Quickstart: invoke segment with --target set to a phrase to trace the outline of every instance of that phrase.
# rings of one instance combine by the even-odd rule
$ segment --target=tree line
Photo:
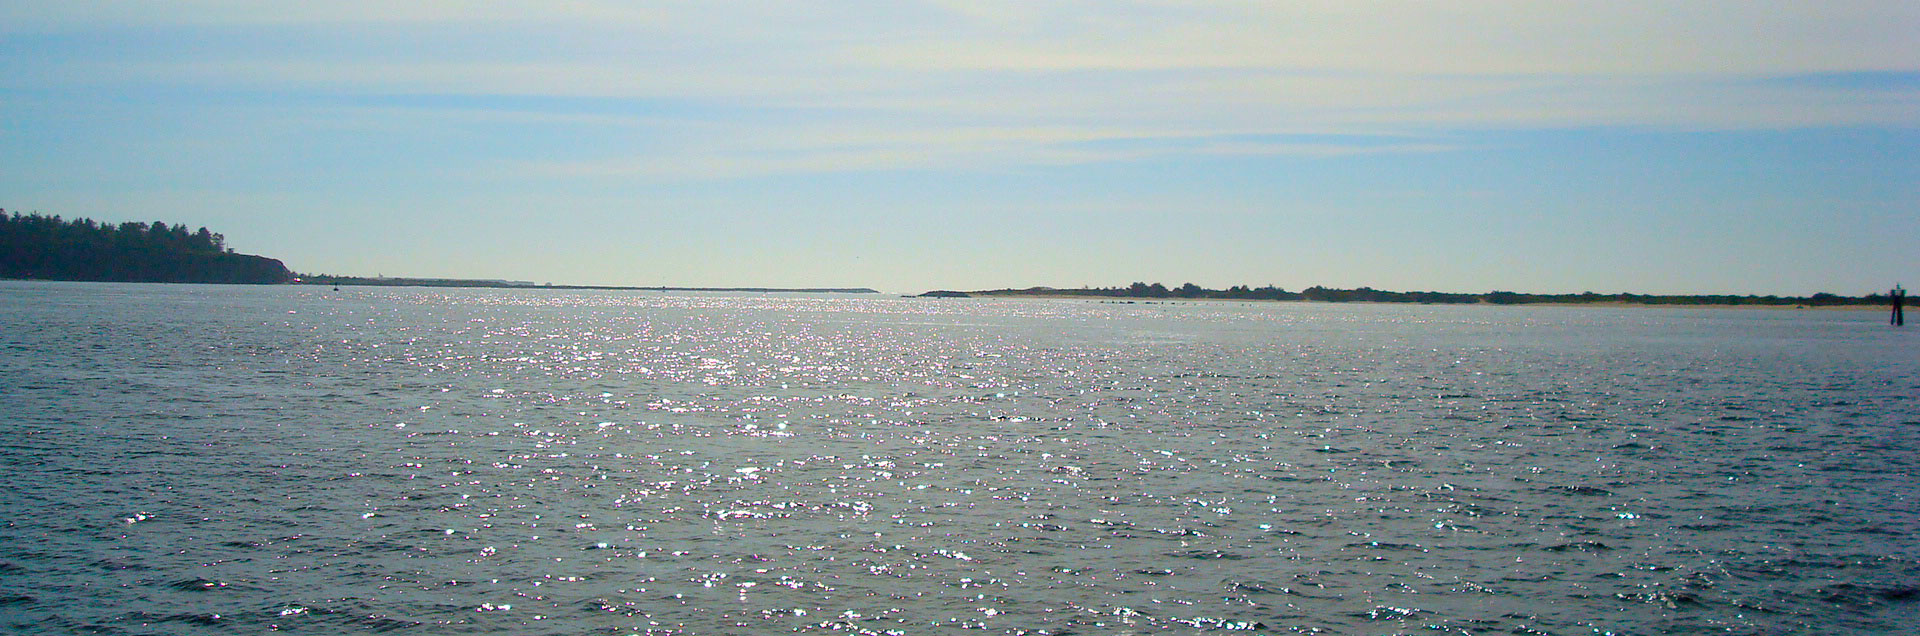
[[[1254,287],[1239,285],[1220,290],[1204,288],[1192,283],[1170,288],[1160,283],[1135,282],[1125,287],[1063,289],[1044,287],[973,292],[972,295],[1028,295],[1166,299],[1302,300],[1328,302],[1367,302],[1445,304],[1527,304],[1544,303],[1587,304],[1598,303],[1790,306],[1882,305],[1890,303],[1890,297],[1879,293],[1852,297],[1823,292],[1807,296],[1750,295],[1658,295],[1623,293],[1536,294],[1501,291],[1482,293],[1460,293],[1421,291],[1399,292],[1369,288],[1343,289],[1315,286],[1296,292],[1273,286]]]
[[[57,215],[25,214],[0,210],[0,278],[135,282],[244,283],[284,283],[294,277],[279,260],[234,252],[225,242],[225,237],[204,227],[191,231],[183,224],[127,222],[112,225],[85,218],[66,220]]]

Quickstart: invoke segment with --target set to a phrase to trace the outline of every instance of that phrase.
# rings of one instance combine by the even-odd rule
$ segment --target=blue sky
[[[1920,283],[1920,37],[1920,5],[1909,1],[1343,2],[339,2],[0,2],[0,207],[106,220],[165,220],[221,230],[242,251],[279,257],[300,272],[521,279],[557,283],[710,286],[870,286],[889,291],[1124,284],[1141,281],[1462,291],[1855,294]]]

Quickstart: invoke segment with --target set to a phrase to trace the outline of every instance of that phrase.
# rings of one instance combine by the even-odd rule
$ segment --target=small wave
[[[1678,609],[1682,605],[1698,604],[1698,600],[1694,595],[1682,592],[1653,591],[1655,592],[1629,593],[1621,593],[1614,595],[1619,599],[1650,604],[1661,605],[1669,609]]]
[[[1850,607],[1865,607],[1889,602],[1908,603],[1920,601],[1920,585],[1911,584],[1884,586],[1863,585],[1850,583],[1837,583],[1817,589],[1815,593],[1818,597],[1827,602]]]
[[[340,621],[356,629],[368,632],[381,633],[415,628],[423,626],[424,622],[396,618],[379,614],[352,614],[328,612],[330,617],[339,617],[345,619]]]
[[[1430,551],[1430,548],[1419,544],[1409,543],[1398,543],[1374,541],[1364,544],[1368,547],[1378,549],[1400,551],[1408,551],[1425,553]]]
[[[214,613],[189,613],[172,614],[161,618],[159,622],[172,622],[203,626],[210,626],[220,624],[224,617],[220,614]]]
[[[1542,549],[1554,552],[1567,552],[1571,551],[1582,552],[1599,552],[1613,549],[1606,544],[1595,541],[1576,541],[1567,543],[1547,546]]]
[[[1883,599],[1891,601],[1920,601],[1920,585],[1912,585],[1882,589],[1878,594]]]
[[[1411,619],[1421,614],[1422,610],[1415,608],[1409,608],[1386,606],[1372,608],[1366,612],[1358,615],[1369,620],[1382,621],[1394,621]]]
[[[1215,549],[1197,549],[1180,552],[1169,553],[1168,556],[1178,558],[1212,560],[1242,560],[1248,558],[1244,555],[1236,554]]]
[[[1304,597],[1309,596],[1291,587],[1283,586],[1267,581],[1251,580],[1243,581],[1229,581],[1225,586],[1229,591],[1251,595],[1275,595],[1298,596]]]
[[[219,581],[201,578],[191,578],[167,583],[166,586],[178,590],[196,592],[202,592],[215,590],[227,587],[227,583]]]
[[[1170,622],[1182,624],[1205,630],[1240,631],[1248,631],[1266,629],[1266,625],[1262,622],[1208,617],[1198,617],[1189,619],[1171,619]]]
[[[1579,485],[1574,486],[1553,486],[1543,489],[1549,492],[1556,492],[1562,494],[1586,496],[1612,496],[1616,493],[1605,489],[1591,486]]]

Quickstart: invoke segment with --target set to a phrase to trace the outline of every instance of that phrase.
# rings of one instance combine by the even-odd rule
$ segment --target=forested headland
[[[292,281],[293,275],[280,260],[233,252],[222,235],[202,227],[192,232],[180,224],[129,222],[110,224],[87,219],[65,220],[58,216],[0,212],[0,278],[121,282],[214,283],[272,284]]]
[[[928,292],[927,296],[1035,296],[1146,299],[1212,299],[1449,304],[1599,304],[1803,306],[1888,305],[1891,299],[1883,293],[1854,297],[1822,292],[1807,296],[1749,295],[1656,295],[1629,293],[1540,294],[1497,291],[1482,293],[1462,293],[1421,291],[1399,292],[1362,287],[1355,289],[1339,289],[1315,286],[1296,292],[1273,286],[1258,287],[1236,286],[1221,290],[1203,288],[1192,283],[1170,288],[1160,283],[1135,282],[1126,287],[1065,289],[1048,287],[962,292]]]

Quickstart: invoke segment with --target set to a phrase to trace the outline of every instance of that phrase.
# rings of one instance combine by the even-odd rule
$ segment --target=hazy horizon
[[[1178,283],[1462,292],[1861,295],[1920,280],[1920,4],[1905,1],[1305,3],[753,3],[342,3],[278,5],[211,0],[163,5],[112,1],[0,5],[0,207],[115,222],[164,220],[221,231],[236,250],[279,258],[295,271],[343,275],[526,280],[559,284],[712,287],[869,287],[891,292]]]
[[[1274,300],[1260,297],[1184,296],[1086,296],[1070,293],[1091,290],[1125,289],[1134,283],[1159,284],[1170,294],[1182,284],[1170,284],[1163,281],[1131,281],[1127,283],[1080,285],[1069,287],[1040,284],[1027,286],[969,289],[931,288],[888,289],[856,284],[796,287],[742,286],[723,287],[667,284],[609,284],[503,278],[427,277],[387,274],[351,276],[314,272],[295,272],[297,284],[326,284],[331,278],[400,281],[399,286],[410,286],[406,281],[441,281],[504,284],[506,289],[525,288],[600,288],[641,291],[705,291],[728,292],[745,291],[866,293],[917,295],[930,292],[964,292],[968,293],[1023,292],[1034,290],[1055,290],[1069,293],[1066,297],[1091,299],[1140,298],[1148,300]],[[1803,294],[1756,293],[1728,294],[1702,293],[1670,293],[1658,294],[1627,290],[1543,293],[1518,289],[1387,289],[1366,285],[1344,288],[1310,283],[1294,287],[1272,286],[1296,294],[1318,286],[1337,291],[1366,290],[1391,293],[1435,293],[1468,295],[1502,293],[1515,293],[1531,295],[1576,295],[1591,292],[1604,296],[1623,294],[1678,297],[1697,296],[1809,297],[1823,292],[1843,297],[1886,296],[1891,290],[1874,290],[1852,293],[1826,291]],[[1262,286],[1239,284],[1214,288],[1201,286],[1206,292],[1223,292],[1240,285],[1256,290]],[[1029,296],[1011,295],[997,298],[1021,298]],[[1383,302],[1366,300],[1327,302]]]

